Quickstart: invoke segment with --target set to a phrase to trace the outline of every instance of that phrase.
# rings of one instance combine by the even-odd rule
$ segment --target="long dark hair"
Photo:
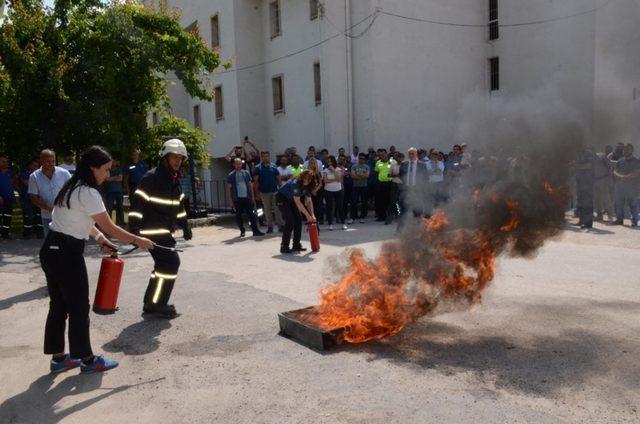
[[[295,177],[299,182],[301,188],[310,192],[314,190],[321,183],[316,173],[312,171],[307,169],[307,170],[302,171],[298,177]],[[308,177],[310,177],[310,182],[305,185],[304,180]]]
[[[77,187],[82,185],[97,189],[98,185],[91,167],[98,168],[113,160],[110,155],[102,146],[92,146],[85,151],[81,156],[77,164],[75,172],[69,180],[65,183],[56,197],[54,203],[57,206],[63,206],[66,196],[66,202],[67,208],[70,208],[70,198],[72,193]]]

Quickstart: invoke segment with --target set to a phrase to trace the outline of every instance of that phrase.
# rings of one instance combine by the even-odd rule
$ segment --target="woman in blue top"
[[[318,178],[311,170],[305,170],[299,176],[288,181],[281,186],[276,195],[276,202],[281,212],[285,222],[283,232],[280,253],[288,253],[306,251],[302,246],[300,242],[302,229],[302,223],[301,214],[303,214],[308,222],[316,222],[313,204],[310,194],[314,194],[319,187],[320,183]],[[293,247],[289,249],[292,231],[293,233]],[[300,199],[304,197],[304,205]]]

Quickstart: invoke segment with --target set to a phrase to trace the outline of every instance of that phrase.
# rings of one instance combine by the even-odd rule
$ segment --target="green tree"
[[[160,130],[149,126],[146,118],[152,109],[168,109],[167,82],[163,75],[173,73],[191,96],[210,101],[214,94],[206,75],[221,66],[219,55],[208,47],[197,33],[188,33],[180,26],[178,14],[153,11],[133,2],[104,4],[96,0],[58,0],[53,9],[44,8],[38,0],[23,0],[10,3],[7,18],[0,27],[0,94],[0,141],[13,157],[24,159],[42,146],[78,150],[93,144],[101,144],[124,155],[138,144],[149,152],[154,144],[162,143],[157,137]],[[196,132],[201,139],[191,144],[195,158],[203,158],[206,154],[206,134]],[[179,122],[185,134],[193,131],[186,122],[168,117],[163,122]]]
[[[142,141],[139,146],[143,156],[148,157],[153,164],[153,159],[159,162],[159,153],[163,142],[171,138],[179,138],[184,142],[187,149],[191,154],[193,159],[199,164],[205,166],[209,164],[210,157],[207,151],[208,141],[207,132],[193,127],[185,120],[172,115],[164,115],[158,125],[151,128],[148,139]]]

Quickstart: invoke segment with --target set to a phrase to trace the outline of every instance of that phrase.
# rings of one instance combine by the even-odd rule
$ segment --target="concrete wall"
[[[640,98],[640,22],[640,3],[633,0],[619,0],[606,5],[596,15],[595,81],[594,86],[596,101],[595,108],[596,144],[601,145],[632,141],[640,148],[639,128],[640,114],[638,110],[638,98]]]
[[[477,28],[456,27],[419,22],[413,22],[382,14],[372,28],[370,36],[372,57],[371,85],[373,132],[373,140],[359,140],[360,144],[372,144],[376,147],[386,147],[393,145],[405,151],[409,146],[435,147],[442,148],[449,147],[455,141],[456,116],[465,95],[486,84],[484,47],[486,38],[483,29]],[[483,22],[485,3],[474,0],[449,0],[445,2],[428,2],[413,0],[398,2],[390,0],[380,0],[376,3],[386,11],[402,15],[451,22],[478,24]]]
[[[234,55],[235,69],[250,68],[235,72],[238,97],[239,134],[242,138],[246,135],[259,144],[263,144],[266,131],[266,115],[264,107],[266,92],[264,67],[253,67],[264,61],[262,7],[263,0],[234,1],[234,12],[233,21],[228,23],[229,26],[235,26],[235,33],[236,47],[235,51],[229,50],[227,55]],[[228,151],[232,144],[240,144],[239,138],[236,142],[232,140],[215,140]]]
[[[548,104],[552,104],[559,100],[565,103],[581,119],[588,134],[592,131],[594,98],[593,88],[595,71],[595,14],[589,13],[575,17],[542,24],[512,27],[501,27],[500,39],[489,44],[487,56],[500,56],[500,66],[501,90],[496,96],[505,98],[524,97],[531,95],[542,90],[546,93]],[[499,22],[508,25],[556,18],[586,11],[594,8],[595,0],[563,0],[552,4],[545,0],[530,0],[524,1],[501,2]],[[541,108],[545,107],[544,97],[537,97]]]
[[[203,127],[217,136],[209,149],[213,157],[222,157],[247,134],[262,148],[278,152],[295,145],[302,154],[309,144],[335,151],[340,147],[387,147],[392,144],[403,150],[411,146],[449,148],[454,142],[474,142],[472,135],[463,141],[458,130],[464,119],[463,105],[471,93],[479,93],[488,102],[547,93],[549,103],[560,99],[579,117],[596,144],[612,143],[638,130],[637,94],[634,104],[633,87],[640,87],[640,56],[637,23],[640,19],[640,5],[634,0],[618,0],[604,4],[606,0],[500,0],[499,18],[501,25],[552,19],[558,19],[544,24],[501,27],[500,39],[489,43],[486,27],[465,27],[410,21],[382,14],[365,34],[358,38],[338,36],[315,47],[307,48],[328,39],[375,12],[376,8],[406,16],[439,21],[483,25],[488,21],[488,1],[466,0],[429,1],[417,0],[324,0],[324,17],[310,21],[308,1],[280,0],[282,36],[270,39],[269,0],[196,1],[172,0],[168,5],[180,7],[185,27],[198,18],[204,39],[210,41],[209,16],[219,12],[223,59],[235,58],[234,69],[267,63],[254,68],[213,75],[214,84],[223,84],[225,117],[216,123],[213,104],[186,98],[177,86],[170,91],[175,113],[192,120],[192,105],[200,103]],[[273,114],[271,78],[279,74],[284,76],[285,113]],[[501,90],[489,93],[488,57],[500,56]],[[322,77],[322,104],[314,104],[313,62],[320,61]],[[369,20],[350,31],[352,36],[362,33]],[[583,13],[602,6],[597,12]],[[543,95],[540,107],[546,107]]]
[[[329,145],[341,132],[339,116],[344,113],[341,109],[339,94],[344,85],[344,69],[334,64],[341,61],[336,55],[328,53],[334,50],[336,43],[332,42],[319,47],[312,48],[294,56],[265,65],[264,70],[264,82],[265,90],[264,107],[266,119],[267,132],[264,136],[264,143],[271,151],[282,151],[289,146],[297,146],[300,150],[307,145],[324,146]],[[310,21],[309,2],[294,0],[280,0],[281,16],[281,36],[270,39],[269,2],[262,2],[263,42],[264,61],[271,61],[316,44],[326,33],[325,23],[319,19]],[[273,114],[272,77],[282,75],[284,79],[284,113]],[[318,60],[321,65],[323,103],[316,106],[314,96],[313,65]],[[327,120],[330,110],[332,118],[337,115],[335,120]]]

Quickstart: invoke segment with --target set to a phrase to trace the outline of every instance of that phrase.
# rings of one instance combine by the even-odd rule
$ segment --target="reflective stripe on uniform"
[[[156,197],[150,196],[146,193],[140,189],[138,189],[133,193],[150,202],[165,205],[179,205],[181,201],[184,197],[184,194],[181,195],[179,200],[175,200]]]
[[[164,279],[168,279],[172,280],[177,278],[177,274],[166,274],[155,271],[151,273],[151,278],[155,278],[155,277]]]
[[[187,215],[186,211],[184,211],[182,212],[177,214],[177,216],[176,216],[178,219],[185,218]]]
[[[157,303],[161,294],[164,281],[162,278],[158,278],[156,289],[153,296],[152,301],[152,303]]]
[[[167,234],[171,234],[170,230],[166,229],[144,229],[146,230],[141,230],[140,233],[142,235],[154,235]]]
[[[142,219],[143,217],[143,215],[141,213],[137,212],[129,212],[128,216],[130,217],[128,218],[135,218]]]

